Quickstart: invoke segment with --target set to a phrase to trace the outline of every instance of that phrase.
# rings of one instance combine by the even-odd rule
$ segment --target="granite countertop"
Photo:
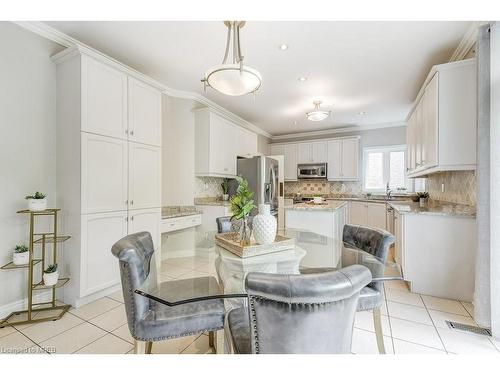
[[[419,203],[411,202],[388,202],[389,205],[400,214],[423,214],[430,215],[453,216],[476,217],[476,207],[467,205],[444,202],[436,202],[430,203],[423,207],[421,207]]]
[[[300,210],[323,211],[334,211],[346,205],[348,203],[346,202],[330,200],[323,203],[324,204],[304,203],[299,203],[291,205],[285,206],[284,209],[295,210]]]
[[[400,196],[396,197],[393,197],[389,199],[376,197],[378,198],[358,197],[346,197],[330,198],[326,198],[327,201],[333,200],[336,201],[340,200],[341,201],[358,201],[362,202],[381,203],[392,203],[390,202],[399,203],[403,203],[412,202],[410,197],[405,197]]]
[[[222,206],[229,206],[232,204],[228,201],[224,201],[216,197],[207,197],[205,198],[195,198],[194,200],[194,204],[197,205]]]
[[[199,210],[194,206],[164,206],[161,213],[162,215],[162,219],[166,219],[178,217],[188,216],[201,214],[202,212]]]

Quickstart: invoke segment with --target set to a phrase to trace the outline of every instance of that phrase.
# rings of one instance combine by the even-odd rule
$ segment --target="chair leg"
[[[146,346],[145,350],[146,354],[151,354],[153,342],[152,341],[148,341],[146,344]]]
[[[144,354],[146,353],[147,343],[148,342],[144,341],[134,340],[134,354]]]
[[[214,331],[210,331],[209,334],[209,346],[213,348],[214,348],[215,344],[215,333]]]
[[[377,342],[378,349],[380,354],[386,354],[385,349],[381,319],[381,312],[380,308],[377,308],[373,310],[373,318],[375,331]]]

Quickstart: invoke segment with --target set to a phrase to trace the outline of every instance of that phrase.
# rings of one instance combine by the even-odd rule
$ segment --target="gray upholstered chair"
[[[210,341],[212,346],[214,341],[214,332],[223,329],[225,314],[223,301],[219,299],[192,303],[171,307],[156,302],[133,291],[139,288],[150,273],[156,273],[153,242],[149,232],[140,232],[126,236],[113,245],[111,251],[119,259],[119,263],[125,307],[130,332],[135,341],[135,353],[151,353],[152,342],[207,332],[210,332]]]
[[[216,218],[218,233],[223,233],[230,232],[232,227],[231,216],[226,216],[228,217],[220,217]]]
[[[336,271],[303,275],[292,275],[257,273],[249,273],[246,278],[246,290],[248,294],[248,307],[242,307],[230,311],[228,315],[229,336],[234,352],[241,354],[260,353],[312,353],[350,353],[354,320],[360,290],[371,282],[371,273],[365,266],[355,265]]]
[[[394,243],[394,236],[389,232],[375,228],[346,224],[343,229],[343,241],[348,244],[367,252],[376,257],[385,263],[387,258],[390,246]],[[376,336],[379,353],[385,354],[385,348],[384,344],[381,320],[381,307],[384,301],[383,286],[383,282],[373,282],[361,290],[357,311],[365,311],[372,310]]]

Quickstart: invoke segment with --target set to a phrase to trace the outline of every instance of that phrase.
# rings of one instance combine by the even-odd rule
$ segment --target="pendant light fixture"
[[[204,78],[200,81],[203,83],[205,92],[208,86],[223,94],[233,96],[238,96],[256,92],[260,88],[262,81],[262,77],[258,71],[248,66],[243,65],[244,58],[241,54],[240,39],[240,29],[244,27],[246,21],[223,21],[227,28],[227,37],[225,53],[222,64],[211,68],[206,72]],[[231,53],[232,60],[228,60]]]
[[[314,110],[306,113],[307,119],[311,121],[321,121],[325,119],[330,115],[331,111],[327,111],[323,110],[320,109],[321,101],[315,101],[313,102],[314,106]]]

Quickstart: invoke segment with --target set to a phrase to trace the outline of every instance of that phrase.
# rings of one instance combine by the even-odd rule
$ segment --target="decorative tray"
[[[277,235],[274,243],[263,245],[257,244],[252,236],[250,245],[242,246],[238,240],[238,232],[226,232],[228,233],[216,234],[215,238],[217,245],[242,258],[246,258],[261,255],[292,249],[295,247],[295,239]]]

